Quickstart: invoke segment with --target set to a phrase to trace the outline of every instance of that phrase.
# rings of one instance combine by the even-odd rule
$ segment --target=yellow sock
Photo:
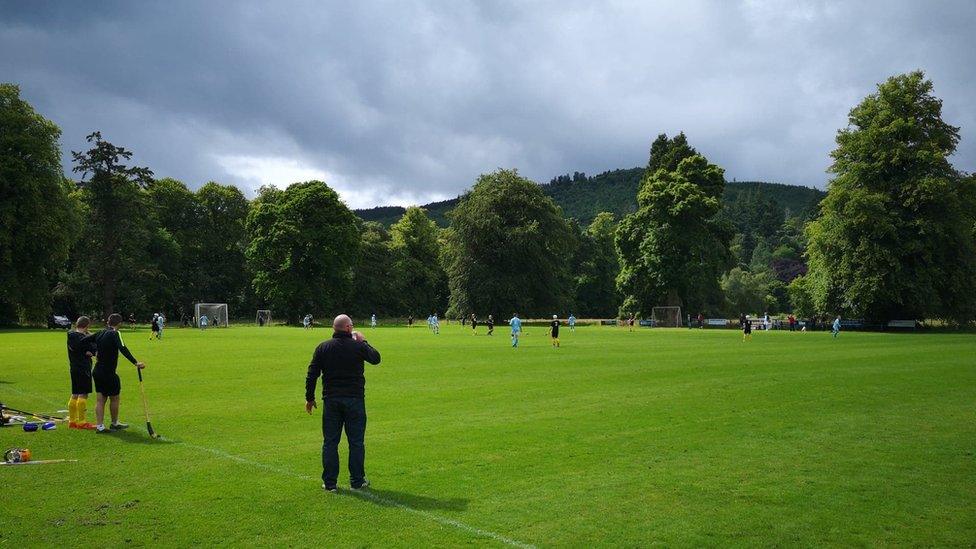
[[[86,416],[87,408],[87,399],[83,399],[79,398],[76,405],[76,423],[85,423],[87,420]]]
[[[69,400],[68,404],[69,418],[69,422],[74,423],[76,422],[77,412],[77,398],[72,396]]]

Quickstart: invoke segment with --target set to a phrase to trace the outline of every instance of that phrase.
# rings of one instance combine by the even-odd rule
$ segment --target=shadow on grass
[[[179,442],[168,439],[164,437],[157,439],[152,439],[145,431],[130,429],[125,430],[114,431],[107,435],[97,435],[100,436],[109,436],[121,441],[138,444],[162,445],[175,444]]]
[[[363,490],[340,489],[339,493],[381,506],[388,507],[396,507],[400,505],[419,510],[435,510],[466,511],[469,499],[460,498],[441,499],[397,491],[368,488]]]

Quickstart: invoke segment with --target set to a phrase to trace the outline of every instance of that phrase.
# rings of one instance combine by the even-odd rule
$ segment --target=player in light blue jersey
[[[431,317],[431,327],[435,334],[439,334],[439,321],[438,317],[436,313],[434,313]]]
[[[519,338],[522,329],[521,322],[519,318],[517,313],[514,313],[512,318],[509,322],[511,328],[511,332],[512,348],[518,348]]]
[[[575,331],[576,318],[574,315],[570,314],[568,318],[568,326],[569,326],[571,333]]]

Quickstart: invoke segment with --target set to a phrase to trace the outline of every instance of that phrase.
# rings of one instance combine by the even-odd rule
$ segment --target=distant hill
[[[365,221],[373,221],[381,223],[386,226],[390,226],[400,219],[406,210],[404,207],[396,206],[383,206],[366,209],[354,210],[355,214]],[[446,214],[453,209],[459,200],[459,197],[443,201],[434,202],[421,206],[427,211],[427,215],[440,227],[447,227],[449,223]]]
[[[581,224],[587,224],[599,213],[605,211],[614,213],[618,218],[637,209],[636,196],[639,184],[644,172],[643,166],[638,168],[611,170],[591,177],[579,172],[555,177],[549,183],[541,185],[544,193],[549,196],[562,208],[565,215],[579,220]],[[725,191],[725,202],[734,202],[747,193],[756,193],[772,199],[794,214],[813,213],[818,202],[826,195],[820,190],[802,186],[750,181],[746,182],[728,182]],[[396,222],[405,212],[405,208],[396,206],[384,206],[354,211],[361,219],[368,221],[376,221],[388,226]],[[430,203],[422,206],[439,226],[448,227],[447,213],[457,204],[459,198]]]

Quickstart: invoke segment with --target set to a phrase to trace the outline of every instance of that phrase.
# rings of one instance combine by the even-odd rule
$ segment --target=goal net
[[[260,327],[270,326],[272,322],[271,310],[265,310],[258,310],[256,316],[256,325]]]
[[[208,327],[229,327],[228,308],[227,303],[196,303],[194,310],[195,313],[194,318],[196,326],[200,327],[200,320],[202,316],[206,316],[208,320]]]
[[[681,316],[681,309],[677,306],[667,306],[663,307],[654,307],[652,310],[652,318],[654,321],[654,325],[658,327],[679,327],[682,325]]]

